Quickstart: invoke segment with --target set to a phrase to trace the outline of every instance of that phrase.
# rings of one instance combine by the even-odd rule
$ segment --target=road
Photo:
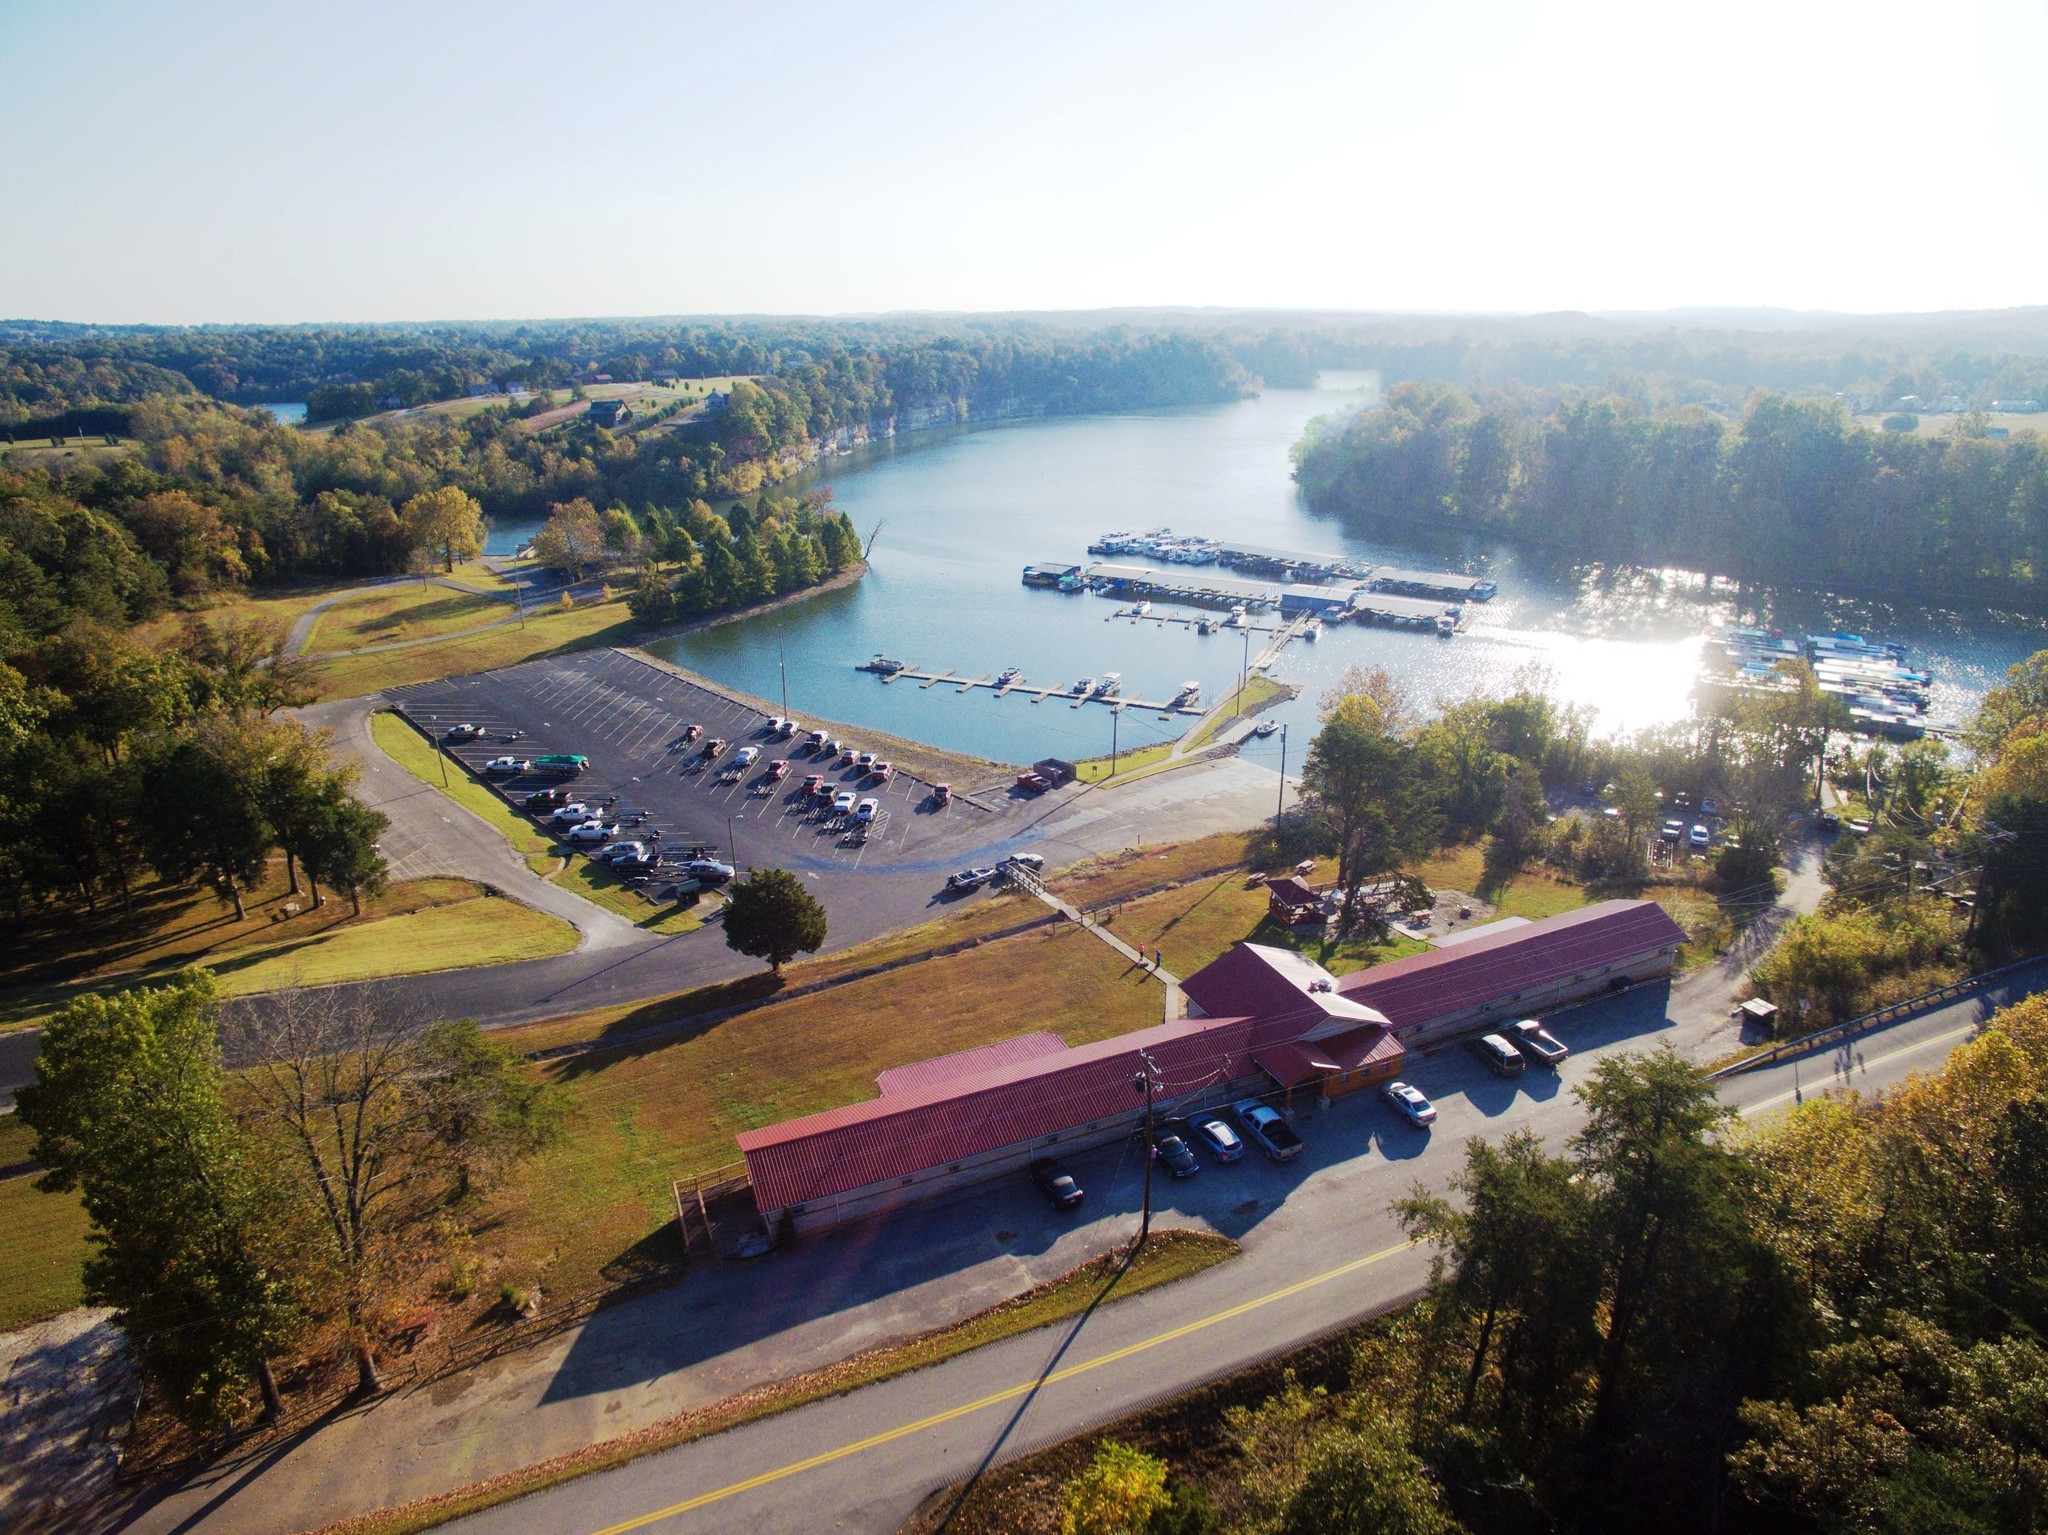
[[[1542,1095],[1498,1084],[1451,1056],[1426,1064],[1419,1078],[1435,1086],[1445,1116],[1420,1155],[1367,1154],[1321,1165],[1309,1178],[1351,1215],[1330,1219],[1277,1219],[1230,1264],[1079,1321],[1003,1343],[932,1369],[646,1459],[450,1526],[463,1532],[893,1531],[933,1491],[976,1470],[1229,1372],[1412,1293],[1425,1280],[1427,1258],[1408,1246],[1384,1209],[1412,1180],[1441,1184],[1468,1133],[1529,1127],[1553,1139],[1569,1133],[1579,1117],[1569,1092]],[[1863,1039],[1846,1049],[1728,1079],[1723,1097],[1748,1116],[1779,1112],[1800,1097],[1842,1085],[1870,1094],[1937,1064],[1988,1016],[1990,997],[1964,1000]],[[1566,1016],[1565,1036],[1583,1041],[1558,1086],[1570,1087],[1604,1050],[1644,1042],[1597,1015],[1607,1004]],[[1376,1106],[1343,1105],[1309,1121],[1311,1143],[1339,1132],[1348,1143],[1363,1133],[1365,1122],[1391,1119]],[[1994,989],[1993,998],[2007,1001],[2048,985],[2048,964]],[[1370,1133],[1398,1144],[1405,1132],[1376,1122]]]

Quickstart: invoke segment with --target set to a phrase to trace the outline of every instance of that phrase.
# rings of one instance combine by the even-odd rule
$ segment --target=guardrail
[[[1710,1080],[1717,1080],[1769,1065],[1825,1045],[1845,1041],[1884,1024],[1959,998],[2013,973],[2048,963],[2048,956],[2035,956],[1973,975],[1792,1040],[1782,1041],[1750,1057],[1708,1074]]]

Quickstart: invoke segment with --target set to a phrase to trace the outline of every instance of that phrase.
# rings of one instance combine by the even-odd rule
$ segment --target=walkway
[[[1136,948],[1068,902],[1050,892],[1033,873],[1015,865],[1009,865],[1008,877],[1020,887],[1109,946],[1137,967],[1160,980],[1165,988],[1165,1022],[1175,1021],[1183,1015],[1184,1003],[1179,978],[1163,969],[1163,964]]]

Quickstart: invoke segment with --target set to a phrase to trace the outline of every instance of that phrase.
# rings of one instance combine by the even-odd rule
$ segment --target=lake
[[[653,643],[660,655],[788,707],[1010,762],[1108,753],[1113,734],[1110,710],[878,680],[853,668],[876,653],[966,677],[1020,666],[1030,681],[1061,684],[1118,670],[1127,695],[1159,700],[1194,679],[1212,701],[1234,688],[1246,649],[1239,635],[1112,619],[1117,601],[1023,588],[1020,568],[1035,561],[1086,562],[1085,546],[1107,530],[1156,527],[1428,568],[1482,570],[1500,585],[1497,597],[1467,608],[1466,630],[1453,638],[1346,624],[1289,647],[1271,672],[1305,688],[1302,698],[1266,712],[1289,725],[1294,762],[1313,729],[1317,698],[1352,665],[1383,666],[1420,702],[1507,689],[1524,667],[1546,668],[1560,697],[1595,708],[1598,733],[1626,731],[1685,717],[1703,631],[1734,616],[1734,593],[1684,572],[1603,571],[1548,562],[1485,540],[1445,542],[1422,530],[1406,540],[1356,538],[1300,501],[1287,452],[1313,417],[1371,402],[1369,375],[1326,375],[1317,390],[1279,390],[1225,405],[1005,423],[916,434],[831,460],[792,484],[796,490],[825,486],[865,537],[878,528],[868,576],[854,586],[765,617]],[[2008,666],[2048,643],[2040,619],[1902,609],[1796,592],[1763,594],[1763,615],[1786,628],[1848,629],[1900,640],[1936,679],[1931,719],[1959,719]],[[1183,725],[1131,710],[1114,728],[1121,747],[1177,736]],[[531,527],[493,529],[493,552],[507,552]],[[1253,748],[1262,758],[1278,754],[1278,738]],[[1155,601],[1154,613],[1194,611]]]

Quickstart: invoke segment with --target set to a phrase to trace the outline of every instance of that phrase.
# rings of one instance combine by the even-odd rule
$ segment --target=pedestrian
[[[1163,964],[1163,951],[1155,947],[1153,959],[1153,966],[1155,970],[1161,968]]]

